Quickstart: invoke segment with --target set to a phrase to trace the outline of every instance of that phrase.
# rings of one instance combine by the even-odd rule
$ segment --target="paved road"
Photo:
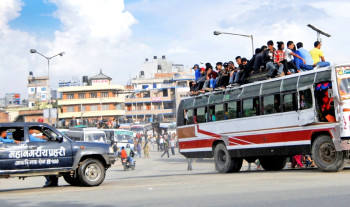
[[[241,172],[233,174],[217,174],[214,169],[213,161],[209,159],[198,161],[193,165],[194,170],[190,172],[186,171],[187,164],[184,158],[179,155],[168,158],[160,158],[160,152],[153,152],[150,159],[137,159],[137,170],[124,172],[119,162],[107,171],[106,181],[100,187],[71,187],[61,178],[59,182],[60,186],[52,188],[42,188],[44,181],[43,177],[28,178],[23,181],[16,179],[0,179],[0,206],[72,206],[76,207],[85,206],[292,206],[348,206],[350,202],[350,168],[337,173],[326,173],[320,172],[316,169],[299,169],[295,170],[287,169],[277,172],[267,172],[253,168],[252,171],[247,171],[247,163],[243,166]]]

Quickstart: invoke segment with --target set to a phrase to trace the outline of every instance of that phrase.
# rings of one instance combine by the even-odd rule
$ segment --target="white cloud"
[[[52,15],[61,21],[60,29],[55,32],[53,40],[47,40],[19,30],[14,30],[9,27],[8,22],[19,16],[23,3],[19,0],[1,0],[0,9],[0,56],[2,60],[0,64],[0,77],[10,77],[0,80],[1,93],[21,91],[25,96],[28,71],[33,70],[36,75],[45,75],[47,71],[45,59],[37,55],[28,53],[32,47],[49,56],[64,51],[66,55],[51,60],[51,69],[52,85],[57,85],[58,80],[66,80],[84,75],[96,75],[101,67],[104,73],[112,77],[114,83],[126,83],[130,73],[136,73],[145,58],[155,55],[166,55],[168,59],[176,63],[181,63],[190,67],[195,63],[225,61],[233,60],[238,55],[251,58],[251,42],[249,38],[227,35],[213,36],[213,30],[254,35],[254,46],[259,47],[271,39],[275,41],[303,41],[306,49],[311,49],[317,33],[305,26],[310,23],[332,34],[331,38],[324,37],[323,49],[326,59],[334,63],[348,61],[346,44],[349,31],[347,27],[350,17],[347,12],[350,8],[350,3],[343,1],[313,1],[258,0],[252,1],[221,1],[203,0],[199,1],[179,0],[174,1],[148,0],[127,4],[127,11],[123,0],[46,0],[57,5],[57,11]]]
[[[27,79],[29,71],[34,71],[34,75],[39,76],[47,74],[47,67],[46,60],[38,55],[29,53],[30,48],[34,48],[41,53],[49,57],[64,51],[66,54],[62,57],[58,56],[50,60],[50,68],[51,86],[56,89],[59,80],[70,80],[72,77],[81,79],[81,76],[85,75],[92,76],[98,74],[101,67],[105,74],[112,77],[114,83],[121,84],[125,84],[130,73],[138,67],[144,58],[146,53],[152,53],[151,49],[145,44],[133,42],[129,39],[132,33],[131,26],[137,23],[136,19],[129,12],[125,11],[123,0],[77,0],[73,1],[69,0],[48,0],[57,5],[57,9],[53,16],[61,21],[60,30],[55,31],[53,40],[43,39],[31,34],[18,30],[14,30],[9,27],[9,22],[19,16],[23,3],[18,0],[7,0],[0,3],[0,35],[1,39],[0,48],[0,54],[2,58],[0,66],[0,73],[1,77],[9,77],[8,79],[4,78],[0,82],[0,86],[2,89],[0,96],[8,92],[20,92],[23,98],[27,98],[26,89]]]
[[[3,32],[9,29],[7,23],[11,20],[15,19],[16,18],[21,14],[19,13],[21,9],[22,3],[20,0],[2,0],[0,6],[0,30]]]

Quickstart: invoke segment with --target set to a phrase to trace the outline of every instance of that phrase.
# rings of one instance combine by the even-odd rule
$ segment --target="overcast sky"
[[[305,25],[312,24],[331,34],[331,38],[323,37],[323,50],[327,61],[335,64],[349,62],[348,51],[348,38],[350,18],[350,1],[294,0],[253,0],[249,1],[229,0],[98,0],[0,0],[0,98],[6,93],[19,92],[23,99],[27,98],[26,85],[29,71],[33,71],[36,76],[47,75],[47,62],[42,56],[28,52],[33,48],[45,55],[51,56],[64,51],[66,55],[53,58],[50,62],[51,85],[57,89],[59,80],[81,79],[83,75],[92,76],[98,74],[100,69],[112,78],[114,84],[126,84],[128,79],[136,74],[145,59],[164,55],[173,62],[183,64],[189,68],[195,63],[225,61],[233,60],[237,56],[251,58],[251,43],[249,38],[227,35],[213,36],[213,30],[254,35],[254,47],[261,47],[269,40],[303,42],[306,49],[312,49],[317,34]]]

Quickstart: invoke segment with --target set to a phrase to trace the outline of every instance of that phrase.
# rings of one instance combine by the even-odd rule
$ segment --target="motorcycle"
[[[127,162],[127,158],[122,158],[121,160],[124,170],[125,171],[130,168],[133,170],[135,170],[136,161],[133,161],[133,166],[128,160]]]

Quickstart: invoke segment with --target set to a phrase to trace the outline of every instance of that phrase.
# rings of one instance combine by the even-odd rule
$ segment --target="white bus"
[[[216,170],[221,173],[236,172],[241,169],[243,159],[252,162],[258,159],[265,170],[281,170],[285,165],[288,157],[299,154],[311,154],[318,168],[324,171],[338,171],[343,169],[349,157],[350,137],[350,64],[334,66],[286,76],[279,78],[247,84],[236,88],[218,92],[213,92],[185,99],[181,101],[178,109],[177,126],[180,153],[187,157],[198,158],[209,158],[214,157]]]

